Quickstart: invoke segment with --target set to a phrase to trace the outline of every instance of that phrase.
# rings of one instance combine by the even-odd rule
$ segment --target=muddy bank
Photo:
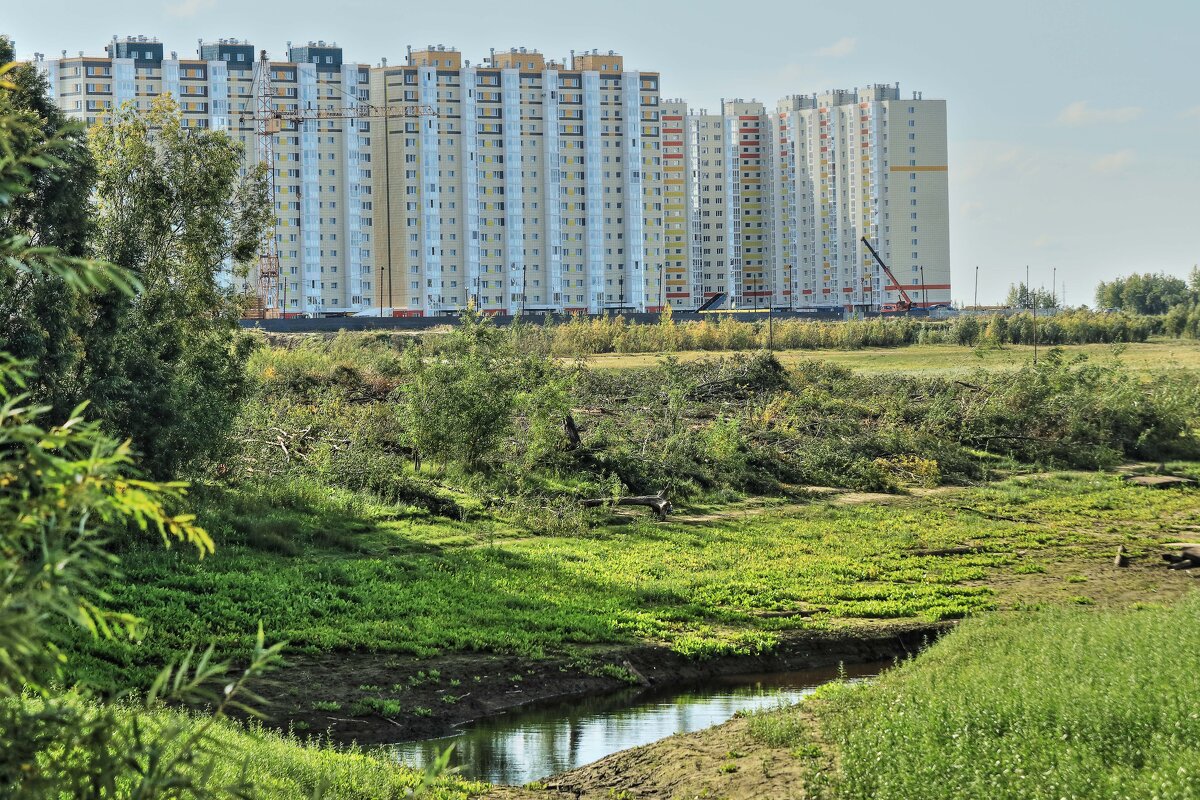
[[[457,725],[529,704],[573,696],[609,692],[637,683],[648,687],[687,682],[714,676],[805,669],[906,657],[949,628],[951,623],[869,623],[835,632],[798,632],[783,640],[772,654],[693,661],[659,646],[591,648],[572,657],[537,660],[490,654],[460,653],[428,660],[367,653],[335,653],[312,656],[295,655],[264,694],[272,701],[270,725],[304,734],[324,734],[337,743],[381,744],[446,735]]]
[[[485,794],[481,800],[554,800],[562,797],[577,800],[611,800],[616,797],[637,800],[672,800],[676,798],[722,798],[726,800],[814,800],[828,796],[822,789],[836,764],[833,749],[820,743],[817,724],[808,716],[803,720],[811,726],[813,744],[799,752],[792,748],[767,746],[751,736],[747,719],[738,719],[694,733],[672,736],[648,745],[613,754],[595,762],[526,787],[497,787]]]

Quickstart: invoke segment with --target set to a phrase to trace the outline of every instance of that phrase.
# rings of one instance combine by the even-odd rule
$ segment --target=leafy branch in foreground
[[[82,686],[63,692],[64,629],[78,628],[95,638],[138,637],[139,621],[134,615],[109,609],[104,585],[120,578],[118,558],[108,549],[115,539],[155,534],[168,547],[177,542],[195,547],[200,558],[213,551],[213,541],[191,514],[179,512],[188,484],[144,480],[136,466],[131,443],[108,436],[98,422],[84,419],[85,402],[64,415],[34,401],[30,386],[38,380],[34,360],[14,358],[0,337],[0,796],[22,798],[244,798],[254,796],[264,775],[252,774],[250,757],[229,744],[228,712],[256,716],[264,701],[249,684],[279,664],[282,644],[267,646],[261,624],[251,661],[239,674],[226,662],[214,663],[212,646],[197,656],[195,649],[160,673],[144,701],[97,702]],[[42,135],[37,114],[13,109],[14,82],[0,80],[0,289],[22,276],[47,276],[60,280],[66,291],[103,293],[119,306],[153,285],[124,267],[72,257],[21,233],[10,233],[14,204],[31,193],[31,182],[63,165],[54,153],[62,137]],[[194,241],[188,241],[185,267],[195,267],[215,246],[204,225]],[[209,703],[212,713],[201,718],[171,710],[169,705]],[[251,213],[231,238],[244,242],[258,219]],[[206,141],[230,159],[237,150],[223,140]],[[203,392],[188,393],[185,385],[179,395],[195,405],[204,403]],[[229,348],[217,331],[208,342],[214,349]],[[200,264],[199,289],[210,278]],[[8,42],[0,36],[0,56]]]

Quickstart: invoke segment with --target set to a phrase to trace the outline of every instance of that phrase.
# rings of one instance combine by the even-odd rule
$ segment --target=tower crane
[[[278,96],[273,91],[270,60],[264,48],[255,64],[253,83],[254,105],[252,114],[243,113],[238,119],[241,126],[252,123],[256,140],[255,163],[268,165],[270,207],[273,215],[273,223],[263,234],[260,242],[256,280],[257,290],[249,315],[260,319],[284,314],[284,297],[280,298],[280,271],[277,238],[279,215],[275,210],[276,197],[275,136],[283,129],[296,130],[308,121],[438,117],[436,108],[426,105],[375,105],[350,97],[350,103],[339,108],[302,108],[287,109],[277,107]]]

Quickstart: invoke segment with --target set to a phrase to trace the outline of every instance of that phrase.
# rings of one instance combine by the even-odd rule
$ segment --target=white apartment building
[[[723,100],[718,114],[690,108],[683,99],[660,101],[659,73],[627,70],[620,54],[592,50],[557,61],[524,47],[492,52],[476,65],[444,45],[409,50],[403,66],[345,64],[341,47],[319,41],[287,48],[287,60],[268,62],[272,108],[305,120],[283,122],[272,136],[280,281],[271,306],[295,315],[353,313],[371,309],[397,315],[432,316],[457,313],[471,304],[490,313],[657,311],[667,304],[690,310],[721,294],[723,308],[836,308],[869,311],[895,308],[903,286],[916,307],[950,302],[946,101],[901,96],[898,85],[788,96],[770,114],[760,101]],[[125,102],[144,109],[158,94],[176,97],[186,127],[226,130],[245,145],[248,166],[256,161],[255,95],[258,50],[236,38],[199,43],[196,59],[181,59],[153,38],[113,38],[103,55],[35,59],[67,115],[91,125]],[[417,106],[434,110],[435,116],[346,115],[360,103],[386,110]],[[860,240],[871,240],[900,284],[891,284]]]
[[[769,115],[758,101],[725,100],[718,115],[690,109],[685,101],[671,98],[662,104],[666,254],[670,301],[690,309],[721,293],[723,308],[840,308],[865,312],[894,308],[901,297],[860,240],[867,236],[918,307],[950,302],[945,101],[901,98],[898,87],[878,85],[861,89],[788,97]]]
[[[408,52],[406,64],[372,71],[372,94],[383,105],[416,104],[437,109],[437,117],[374,121],[371,160],[375,173],[372,226],[380,238],[380,298],[395,314],[433,316],[458,312],[471,304],[489,313],[641,311],[662,303],[663,210],[658,73],[625,70],[621,55],[592,51],[559,63],[525,47],[491,53],[482,64],[473,65],[452,48],[433,46]]]
[[[869,239],[918,308],[950,301],[946,117],[945,101],[901,97],[898,86],[876,85],[862,89],[787,97],[779,103],[773,123],[779,170],[775,186],[776,220],[774,257],[791,306],[837,306],[871,311],[900,301],[899,287],[890,283],[860,239]]]
[[[774,267],[772,178],[774,167],[770,137],[770,119],[761,102],[732,100],[722,102],[722,113],[712,115],[705,110],[690,110],[685,100],[673,99],[663,102],[664,156],[668,215],[666,221],[668,275],[672,289],[667,298],[691,309],[720,294],[727,309],[771,305],[773,290],[780,297],[782,288],[775,285]]]
[[[280,269],[279,295],[273,304],[291,313],[346,313],[369,307],[372,302],[372,239],[363,217],[370,212],[369,122],[338,119],[284,123],[274,137],[275,209],[279,219],[276,235]],[[244,145],[248,166],[256,161],[255,82],[258,54],[251,43],[230,38],[199,43],[196,59],[181,59],[153,37],[113,38],[102,57],[77,56],[35,60],[49,82],[55,100],[69,116],[90,125],[127,102],[146,110],[157,96],[171,94],[179,104],[184,127],[227,131]],[[369,99],[369,68],[343,62],[341,47],[321,41],[294,47],[288,42],[288,60],[269,62],[273,109],[282,112],[339,109]]]

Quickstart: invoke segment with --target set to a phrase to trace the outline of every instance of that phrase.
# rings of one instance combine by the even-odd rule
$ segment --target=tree
[[[126,709],[89,703],[85,692],[63,693],[52,685],[64,660],[57,633],[63,625],[79,626],[98,638],[132,634],[139,624],[135,616],[106,609],[100,585],[117,577],[117,561],[104,547],[113,534],[138,531],[194,546],[201,555],[212,550],[212,541],[191,515],[175,512],[186,486],[140,480],[128,445],[106,435],[99,424],[82,419],[83,404],[57,424],[50,422],[51,408],[33,403],[26,389],[33,377],[30,363],[0,352],[0,727],[5,736],[4,756],[0,761],[0,785],[10,797],[191,797],[246,796],[247,781],[231,787],[209,787],[210,764],[233,756],[214,747],[207,724],[193,725],[186,716],[165,723],[131,705]],[[6,96],[15,86],[3,80],[7,68],[0,70],[0,208],[8,220],[49,171],[71,168],[61,153],[71,149],[58,135],[43,136],[36,115],[15,111]],[[137,278],[123,269],[66,255],[51,246],[33,246],[25,235],[0,236],[0,277],[8,287],[23,279],[55,279],[70,292],[104,290],[127,296],[139,289]],[[158,698],[213,701],[219,713],[230,707],[243,708],[247,679],[267,669],[278,657],[279,647],[266,647],[261,633],[251,666],[239,677],[206,654],[165,669],[149,694],[146,710],[157,707]],[[45,221],[34,215],[32,228]]]
[[[1052,292],[1044,289],[1030,289],[1023,281],[1018,284],[1010,285],[1006,300],[1006,305],[1011,308],[1027,308],[1036,307],[1042,309],[1056,308],[1056,301]]]
[[[472,309],[467,311],[433,357],[426,357],[415,345],[406,352],[406,370],[410,376],[402,389],[401,418],[414,453],[414,464],[419,465],[422,459],[435,459],[444,464],[454,462],[473,472],[483,469],[500,454],[500,446],[513,430],[515,414],[519,401],[545,414],[553,414],[554,425],[561,429],[565,396],[558,384],[550,380],[551,361],[542,355],[519,352],[515,346],[518,336],[508,336]],[[531,438],[540,444],[545,438],[538,427]]]
[[[251,343],[237,328],[243,304],[230,286],[229,266],[243,264],[255,254],[261,234],[271,220],[265,167],[242,178],[242,146],[223,132],[185,128],[174,100],[159,97],[144,114],[127,105],[90,131],[90,145],[97,167],[95,253],[129,270],[145,287],[136,297],[112,291],[92,297],[90,325],[85,332],[85,392],[114,434],[131,437],[146,469],[156,476],[173,476],[192,463],[221,454],[240,401],[247,391],[244,367]]]
[[[0,93],[0,113],[10,113],[28,121],[25,131],[30,146],[43,146],[53,142],[54,162],[32,165],[25,189],[0,208],[0,238],[23,237],[29,247],[52,247],[69,256],[84,256],[91,223],[87,201],[94,182],[94,171],[83,128],[69,121],[50,98],[48,84],[32,65],[17,65],[5,75],[11,87]],[[63,278],[51,273],[12,272],[0,280],[0,348],[17,358],[35,361],[39,367],[28,388],[35,398],[50,405],[59,416],[67,414],[81,397],[78,373],[82,349],[78,332],[82,324],[83,304],[78,296],[65,290]],[[0,65],[13,60],[12,42],[0,35]]]
[[[1096,299],[1099,308],[1112,308],[1133,313],[1154,315],[1166,314],[1173,306],[1200,301],[1200,284],[1196,283],[1196,275],[1193,269],[1193,286],[1190,290],[1187,282],[1183,279],[1161,273],[1134,274],[1124,278],[1118,278],[1111,282],[1102,282],[1097,286]]]

